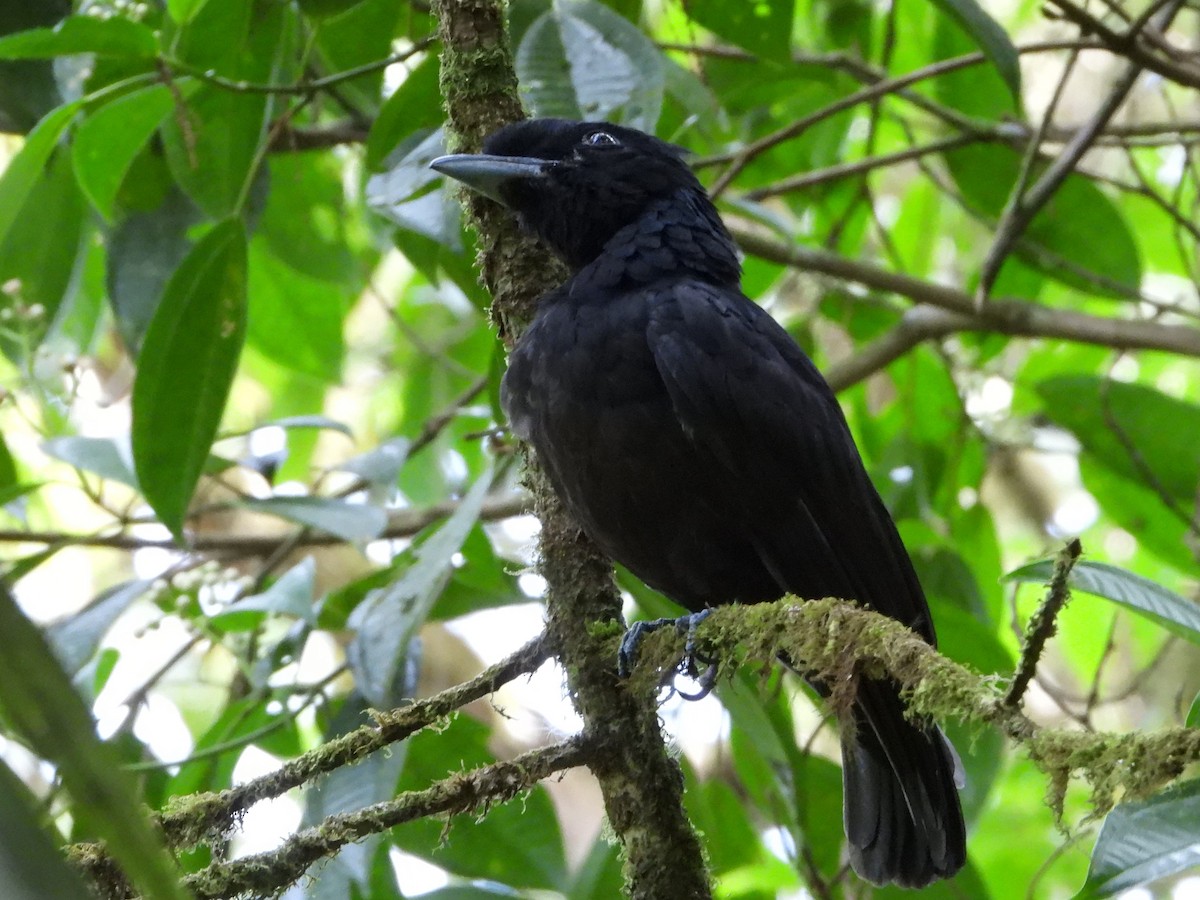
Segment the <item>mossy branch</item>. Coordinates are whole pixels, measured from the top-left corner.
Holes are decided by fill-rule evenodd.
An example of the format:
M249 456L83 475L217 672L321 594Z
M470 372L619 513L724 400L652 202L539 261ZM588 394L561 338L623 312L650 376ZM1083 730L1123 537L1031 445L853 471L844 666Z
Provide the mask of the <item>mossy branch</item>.
M838 599L802 601L789 598L772 603L717 608L694 632L698 647L729 670L748 660L771 664L784 653L798 670L818 676L823 682L850 691L856 678L889 676L899 683L910 714L942 721L953 719L995 727L1023 746L1028 756L1048 777L1050 806L1060 819L1066 787L1073 776L1089 784L1094 816L1104 815L1122 797L1146 797L1180 776L1188 765L1200 761L1200 729L1177 727L1142 733L1100 733L1041 727L1005 699L1006 679L981 675L939 653L916 634L894 619ZM686 639L668 628L646 637L633 679L645 690L672 676Z
M1170 728L1148 733L1109 734L1041 727L1005 699L1006 679L981 675L939 653L896 620L837 599L803 601L787 598L778 602L719 608L695 630L696 645L728 671L747 662L771 665L784 653L796 667L848 692L857 678L890 676L900 684L911 715L943 720L956 719L996 728L1019 743L1048 778L1050 805L1060 817L1067 784L1076 776L1090 786L1094 815L1101 815L1122 797L1144 797L1160 789L1200 759L1200 729ZM295 834L277 850L228 863L216 863L189 877L189 886L202 898L274 893L296 880L315 862L333 855L345 844L421 817L486 809L536 785L538 781L572 766L588 765L615 794L609 811L628 827L646 793L623 769L639 754L652 754L654 744L641 734L631 747L624 722L606 720L587 710L594 723L574 740L450 777L423 789L350 813L331 816L317 826ZM303 770L315 775L357 761L371 751L433 723L518 674L532 670L549 654L541 638L473 680L403 709L375 715L378 721L291 762L278 772L233 791L193 798L166 815L176 840L192 842L227 833L239 814L259 799L276 795ZM647 703L677 667L685 638L668 628L645 637L632 678L613 689L629 703ZM131 896L122 875L99 845L76 845L72 854L105 898ZM610 673L620 628L590 626L581 620L578 639L591 645L586 660ZM643 859L656 845L654 835L627 837L632 859ZM658 732L654 717L639 724ZM596 573L579 573L584 584Z
M603 653L590 635L594 626L621 632L621 600L613 582L612 565L569 519L534 460L528 460L527 479L541 524L540 569L547 582L548 630L567 672L572 698L588 729L605 738L605 751L588 763L600 786L608 819L624 855L626 888L631 897L647 900L708 900L712 895L701 843L682 806L682 771L668 752L659 725L653 691L629 692L616 676L614 655ZM506 30L505 5L499 0L436 0L432 4L443 48L440 79L452 143L462 150L477 151L485 136L505 124L523 118ZM479 269L493 299L492 316L502 339L511 346L530 317L536 299L564 280L563 268L546 251L518 234L511 217L492 203L473 196L464 198L479 240Z
M257 802L279 796L318 777L363 760L367 756L440 721L519 676L535 671L551 654L548 638L544 634L468 681L404 707L371 714L374 721L287 762L276 771L221 792L192 795L177 800L172 808L158 816L158 823L171 849L180 850L229 834L243 814ZM104 896L125 897L129 889L103 846L89 843L68 846L68 854L95 885L102 886Z
M345 845L415 819L444 814L448 816L481 810L516 797L550 775L583 764L595 750L583 735L553 746L529 751L509 761L499 762L466 772L457 773L422 790L402 793L395 798L349 813L330 816L314 827L298 832L276 850L211 865L187 877L185 882L200 900L213 900L250 893L256 896L274 895L298 880L314 862L332 857Z

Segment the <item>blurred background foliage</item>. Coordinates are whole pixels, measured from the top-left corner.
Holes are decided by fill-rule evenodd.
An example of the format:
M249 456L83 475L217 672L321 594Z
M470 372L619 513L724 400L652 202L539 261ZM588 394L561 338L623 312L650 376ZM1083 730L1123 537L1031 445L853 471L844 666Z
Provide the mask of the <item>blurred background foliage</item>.
M530 567L535 530L495 398L503 363L455 197L425 165L445 148L434 21L422 0L55 0L0 6L0 558L6 587L46 640L23 630L7 595L0 701L0 870L14 897L79 896L52 845L135 831L122 804L134 795L149 808L249 779L365 721L364 709L393 707L464 680L539 633L541 582ZM945 654L986 674L1008 675L1056 547L1078 534L1087 556L1026 705L1037 722L1126 732L1200 721L1197 491L1200 486L1200 227L1200 13L1194 3L926 0L512 0L509 9L515 63L530 112L632 123L686 147L746 251L744 284L832 377L869 468L897 520L931 600ZM701 704L663 707L689 780L687 799L724 898L894 896L858 882L844 869L835 738L798 684L739 677ZM952 729L966 765L971 864L934 897L1200 896L1198 782L1090 818L1085 791L1070 791L1063 823L1045 807L1046 781L997 735ZM288 889L287 897L615 897L621 864L601 829L598 792L578 771L481 817L414 821L356 843ZM450 723L253 810L227 840L181 856L184 870L275 846L297 828L571 733L578 726L551 663ZM1023 228L1024 195L1075 142L1085 151ZM123 859L141 886L163 871L152 836L131 836ZM665 601L622 573L631 616L669 611ZM86 706L107 742L93 754Z

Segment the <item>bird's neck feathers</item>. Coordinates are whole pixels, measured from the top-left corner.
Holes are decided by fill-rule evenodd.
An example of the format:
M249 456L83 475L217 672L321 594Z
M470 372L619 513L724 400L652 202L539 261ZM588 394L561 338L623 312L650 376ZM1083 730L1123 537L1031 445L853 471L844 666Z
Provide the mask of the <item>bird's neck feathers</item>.
M652 283L663 278L689 277L718 285L738 287L741 271L735 245L710 200L700 191L683 187L672 196L651 203L636 220L625 226L605 242L599 254L576 271L571 280L573 288L605 288Z

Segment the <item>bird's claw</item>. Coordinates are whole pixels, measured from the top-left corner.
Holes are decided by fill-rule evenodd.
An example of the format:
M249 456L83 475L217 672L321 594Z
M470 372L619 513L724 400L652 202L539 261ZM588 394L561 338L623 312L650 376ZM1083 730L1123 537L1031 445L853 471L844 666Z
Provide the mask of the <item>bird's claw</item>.
M715 686L718 672L716 661L700 654L696 648L695 630L711 613L710 608L677 618L663 618L635 623L629 628L621 642L618 654L618 674L625 679L631 674L636 658L638 645L646 635L667 626L674 626L679 633L686 633L687 637L684 653L677 670L697 680L699 684L699 690L691 694L676 690L679 695L687 700L699 700L708 695ZM702 664L706 667L702 671L697 663Z

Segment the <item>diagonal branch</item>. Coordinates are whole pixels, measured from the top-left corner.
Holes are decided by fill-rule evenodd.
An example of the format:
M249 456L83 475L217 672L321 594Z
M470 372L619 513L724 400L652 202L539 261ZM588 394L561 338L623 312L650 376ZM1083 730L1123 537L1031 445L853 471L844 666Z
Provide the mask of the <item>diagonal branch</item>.
M1025 195L1016 197L1006 211L982 266L976 300L981 307L987 299L998 273L1013 246L1036 215L1046 204L1070 174L1122 104L1146 66L1142 60L1134 60L1126 65L1091 118L1077 130L1060 154ZM1166 7L1158 11L1150 20L1154 27L1166 27L1177 12L1184 0L1170 0ZM1033 157L1029 155L1026 159L1031 162Z
M728 230L746 253L805 271L823 274L903 297L963 315L961 330L977 330L1031 337L1057 338L1125 350L1155 349L1190 357L1200 357L1200 329L1142 320L1095 316L1018 300L994 300L978 311L971 296L955 288L934 283L825 251L781 242L765 235L761 229L733 223Z

